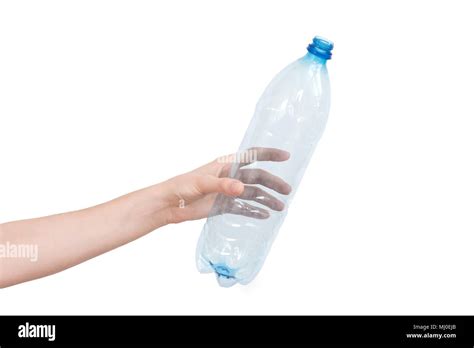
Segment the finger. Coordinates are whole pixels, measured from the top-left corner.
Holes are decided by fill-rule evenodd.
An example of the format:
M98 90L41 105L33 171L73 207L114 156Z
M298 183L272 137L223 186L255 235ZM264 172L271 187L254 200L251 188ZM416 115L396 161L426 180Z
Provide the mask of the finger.
M246 200L251 200L259 203L266 206L272 210L281 211L284 209L285 205L284 203L262 189L258 187L252 186L245 186L243 193L238 197Z
M243 193L244 189L243 183L238 180L233 179L229 178L217 178L213 176L209 175L205 175L197 177L195 185L197 190L204 195L214 193L220 193L231 196L237 196Z
M290 152L275 148L254 147L233 154L222 156L216 159L212 164L217 164L219 169L217 175L220 177L226 177L230 176L232 172L237 170L242 167L258 161L269 161L280 162L288 160L290 156Z
M244 202L238 200L234 200L233 203L228 205L227 213L235 214L258 219L264 219L269 218L270 214L267 210L253 206Z
M257 184L262 185L282 194L287 195L291 192L292 189L290 185L286 183L283 179L268 172L262 169L241 169L236 173L236 178L245 184Z
M234 155L237 157L235 162L239 163L239 168L257 161L265 161L280 162L288 160L290 157L290 153L281 149L273 148L257 147L253 147Z

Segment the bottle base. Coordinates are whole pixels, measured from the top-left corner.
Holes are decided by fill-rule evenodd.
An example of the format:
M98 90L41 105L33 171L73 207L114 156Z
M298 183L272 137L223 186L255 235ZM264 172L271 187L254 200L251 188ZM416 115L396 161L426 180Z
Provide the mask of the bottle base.
M227 287L225 288L231 287L237 283L238 283L238 280L236 278L224 276L217 273L216 272L216 276L218 284L222 287Z
M230 287L234 285L240 281L235 277L237 270L229 267L223 263L214 263L210 261L205 260L200 256L197 261L197 267L200 273L215 273L217 280L218 284L222 287Z

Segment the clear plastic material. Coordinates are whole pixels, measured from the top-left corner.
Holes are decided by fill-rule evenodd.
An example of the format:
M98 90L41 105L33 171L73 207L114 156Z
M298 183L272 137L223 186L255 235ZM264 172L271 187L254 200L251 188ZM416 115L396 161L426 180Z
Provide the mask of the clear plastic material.
M197 248L197 266L201 273L215 272L220 286L228 287L236 283L247 284L252 281L262 267L273 242L286 216L288 207L296 191L315 148L325 128L330 104L330 89L326 61L331 58L332 43L317 36L308 47L308 53L288 66L275 77L266 89L258 103L253 117L239 149L239 161L233 164L229 176L238 179L242 179L241 170L246 169L256 169L255 173L269 173L282 179L291 186L291 192L276 191L263 181L253 180L254 185L260 193L256 198L250 201L244 197L234 198L220 195L216 198L212 210L202 231ZM281 149L289 153L289 160L281 161L263 160L251 158L257 148ZM259 203L258 196L263 199L267 193L285 205L270 209L268 205ZM236 207L249 213L236 213Z

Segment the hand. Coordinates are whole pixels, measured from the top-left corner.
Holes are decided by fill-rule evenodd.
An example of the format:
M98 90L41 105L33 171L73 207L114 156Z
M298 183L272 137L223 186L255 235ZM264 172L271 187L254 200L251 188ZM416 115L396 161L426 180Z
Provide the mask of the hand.
M251 185L262 185L281 194L288 195L291 191L291 187L279 177L261 169L250 169L242 168L254 161L236 163L236 153L213 161L195 170L171 179L163 183L167 198L168 206L168 223L177 223L189 220L200 219L212 215L229 213L242 215L260 219L264 219L270 216L269 211L244 202L241 200L254 201L276 211L282 211L285 207L283 202L259 187ZM290 154L285 151L273 148L252 148L247 151L253 151L255 161L268 161L281 162L289 159ZM233 178L229 178L232 170L237 170ZM218 202L211 213L211 209L217 198Z

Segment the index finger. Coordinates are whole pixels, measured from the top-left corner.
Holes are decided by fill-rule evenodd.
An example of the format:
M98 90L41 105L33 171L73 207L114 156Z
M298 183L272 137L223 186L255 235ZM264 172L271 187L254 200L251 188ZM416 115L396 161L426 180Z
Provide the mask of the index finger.
M280 162L288 160L290 157L290 153L284 150L276 148L257 147L253 147L238 153L235 155L238 156L237 161L239 164L239 168L257 161L265 161Z

